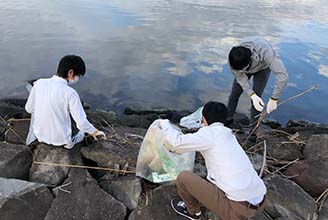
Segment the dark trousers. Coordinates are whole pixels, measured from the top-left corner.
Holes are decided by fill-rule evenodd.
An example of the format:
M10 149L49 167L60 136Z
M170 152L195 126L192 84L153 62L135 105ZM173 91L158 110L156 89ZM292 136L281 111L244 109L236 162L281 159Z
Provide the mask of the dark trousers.
M271 70L268 68L263 70L262 70L253 74L251 73L247 75L249 80L253 75L253 89L256 94L260 97L261 97L265 88L270 75ZM236 78L233 83L233 84L229 98L228 105L228 120L232 119L237 107L239 100L240 97L243 91L242 87L237 83ZM254 117L259 114L260 114L260 112L256 110L252 103L249 125L253 127L255 126L257 122L257 118Z

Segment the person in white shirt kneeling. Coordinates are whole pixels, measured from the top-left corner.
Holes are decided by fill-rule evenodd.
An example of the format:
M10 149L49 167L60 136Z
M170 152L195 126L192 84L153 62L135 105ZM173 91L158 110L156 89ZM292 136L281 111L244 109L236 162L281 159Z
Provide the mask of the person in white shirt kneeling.
M100 138L106 139L105 133L97 129L88 121L78 94L70 85L76 83L85 73L86 69L84 61L81 57L74 55L66 55L60 61L58 67L57 74L50 78L40 79L35 82L32 88L25 107L26 111L31 114L31 122L29 134L27 140L27 144L29 144L36 140L51 145L58 146L62 146L68 149L73 148L75 144L80 142L83 140L85 133L92 135L95 139ZM72 137L71 119L71 115L79 131L76 135Z
M164 134L164 144L167 143L167 146L173 146L169 150L176 153L181 153L193 151L199 151L204 158L207 170L207 176L206 180L189 171L184 171L179 174L176 181L177 191L180 197L171 200L171 205L175 212L192 220L200 219L201 213L201 205L203 205L224 220L235 220L246 219L254 215L260 210L264 208L266 190L266 186L253 167L247 155L238 142L235 136L230 129L224 126L227 116L227 109L224 104L216 102L208 102L202 111L204 127L200 128L197 133L189 134L183 134L176 130L168 120L161 120L160 124Z

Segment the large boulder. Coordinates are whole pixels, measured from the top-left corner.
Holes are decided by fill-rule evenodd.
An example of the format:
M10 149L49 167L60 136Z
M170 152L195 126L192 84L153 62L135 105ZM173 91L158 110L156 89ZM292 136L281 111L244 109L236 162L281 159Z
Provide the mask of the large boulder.
M8 120L8 124L7 131L5 137L5 141L9 143L20 144L26 145L26 139L29 131L30 119L10 119Z
M328 200L326 197L326 200L323 204L319 213L319 219L317 220L327 220L328 218Z
M123 167L127 164L131 167L135 167L136 165L139 149L140 148L135 148L129 145L125 145L118 144L113 141L99 141L94 143L90 146L81 148L81 153L83 157L95 162L100 166L112 167L112 166L117 164L121 167Z
M24 108L23 107L15 106L15 105L3 102L0 102L0 116L5 119L14 118L18 119L21 118L25 118L27 117L27 113L26 113Z
M47 212L51 205L53 198L52 194L46 186L42 184L23 181L21 180L0 178L0 219L5 220L43 220Z
M150 114L148 115L122 115L119 120L119 123L124 126L133 127L139 127L147 129L152 123L154 121L159 118L158 115L154 114Z
M266 216L264 212L259 212L254 216L249 219L252 220L271 220L271 218L270 218L267 216Z
M125 177L115 178L113 179L111 175L106 175L100 179L99 184L101 187L103 189L108 193L121 202L124 203L127 208L131 210L135 209L137 207L139 198L142 191L140 180L140 179L134 176L130 177Z
M27 146L11 144L3 142L0 142L0 177L11 178L23 179L27 179L32 162L32 155L30 150Z
M294 160L298 158L302 158L303 156L301 152L303 145L289 140L288 135L282 133L276 132L270 132L272 131L264 133L264 137L266 141L267 149L267 155L273 158L281 160L290 161ZM266 137L271 137L269 138Z
M157 188L150 193L145 195L145 198L143 203L133 211L129 217L129 220L158 220L156 219L165 220L185 220L185 218L176 214L172 209L170 204L170 200L175 196L177 196L177 194L175 186L162 186Z
M305 192L302 188L292 181L281 177L275 176L277 177L269 177L264 180L267 186L267 205L264 210L274 218L285 218L291 220L305 220L312 219L316 211L317 207L315 202L313 198Z
M112 111L106 111L97 109L93 111L88 110L86 113L89 121L96 126L96 125L101 126L106 126L115 122L116 122L117 118L116 113Z
M326 164L326 168L328 168L328 132L327 134L323 134L313 135L308 139L305 147L304 148L304 156L306 160L315 161L320 161Z
M328 170L328 166L319 160L318 161L314 161L304 160L294 164L287 168L287 169L284 173L285 175L293 177L291 179L299 185L307 192L312 196L315 197L319 196L322 192L328 188L328 176L327 172Z
M49 163L50 165L33 163L32 168L31 166L29 180L35 182L43 183L54 187L62 183L66 178L68 174L69 169L68 167L56 166L51 165L52 163L63 164L71 164L70 154L68 150L61 147L50 146L46 144L41 143L37 147L34 152L33 161L45 163Z
M292 180L299 184L299 185L314 197L319 196L324 190L328 188L328 177L327 173L328 167L328 134L320 134L316 135L313 135L308 139L305 147L304 148L304 154L305 160L299 163L291 165L286 171L285 174L291 176L296 176Z
M112 219L115 220L123 220L126 214L126 207L122 203L118 201L99 187L96 181L90 175L87 170L79 169L71 169L68 177L63 184L52 204L44 220L69 220L73 219L94 220Z

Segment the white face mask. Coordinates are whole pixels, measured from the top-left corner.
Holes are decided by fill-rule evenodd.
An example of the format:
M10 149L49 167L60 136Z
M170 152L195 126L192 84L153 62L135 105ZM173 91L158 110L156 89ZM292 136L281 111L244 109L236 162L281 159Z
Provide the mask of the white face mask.
M71 80L71 78L68 82L69 86L70 85L77 83L79 80L79 76L77 76L73 78L75 79Z

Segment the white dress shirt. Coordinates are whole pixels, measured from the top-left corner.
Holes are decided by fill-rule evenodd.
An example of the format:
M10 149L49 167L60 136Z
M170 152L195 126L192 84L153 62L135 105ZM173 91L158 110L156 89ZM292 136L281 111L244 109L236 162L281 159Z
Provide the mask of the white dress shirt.
M52 78L40 79L34 83L34 85L31 91L25 107L26 111L32 114L33 112L34 120L32 127L33 131L39 142L42 142L58 146L71 143L72 134L70 114L71 115L80 131L91 134L97 131L96 129L87 119L78 94L74 89L69 86L66 80L58 76L54 75Z
M235 136L230 129L217 122L199 129L198 132L191 134L182 134L175 129L167 119L161 122L161 126L164 132L164 142L168 146L172 147L171 151L178 153L182 153L192 151L199 151L202 155L204 157L207 170L207 179L214 184L225 193L228 198L235 201L247 201L255 205L262 201L263 197L266 193L266 188L262 180L258 175L252 165L248 157L238 142Z

